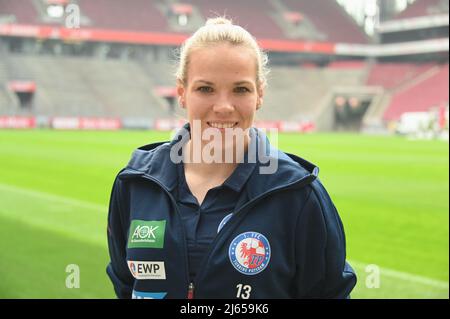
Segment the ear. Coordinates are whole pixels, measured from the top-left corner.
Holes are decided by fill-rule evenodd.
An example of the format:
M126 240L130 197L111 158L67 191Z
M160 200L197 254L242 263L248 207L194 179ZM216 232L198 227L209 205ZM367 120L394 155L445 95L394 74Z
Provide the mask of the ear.
M182 81L178 79L177 78L176 92L178 99L179 105L183 108L185 108L186 107L185 102L185 96L186 90L184 85Z
M257 92L257 110L260 109L263 103L264 90L265 88L263 84L262 84L258 87Z

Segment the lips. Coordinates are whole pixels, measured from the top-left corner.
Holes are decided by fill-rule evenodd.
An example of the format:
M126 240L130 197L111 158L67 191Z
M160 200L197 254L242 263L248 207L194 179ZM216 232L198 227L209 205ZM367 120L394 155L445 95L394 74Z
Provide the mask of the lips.
M211 127L221 129L229 128L233 128L233 127L237 126L238 122L215 122L211 121L206 123Z

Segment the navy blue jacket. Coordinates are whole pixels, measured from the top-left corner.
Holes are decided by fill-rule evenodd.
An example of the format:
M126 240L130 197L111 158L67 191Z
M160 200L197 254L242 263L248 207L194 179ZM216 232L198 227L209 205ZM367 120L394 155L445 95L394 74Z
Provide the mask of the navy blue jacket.
M356 283L356 275L346 260L345 234L340 217L328 194L317 177L319 169L302 158L276 150L278 157L278 168L275 174L260 174L258 168L262 163L257 162L257 166L250 177L232 216L218 233L193 283L189 282L186 236L182 221L175 200L171 194L177 182L176 166L169 157L171 147L176 143L176 139L170 142L151 144L140 148L135 151L128 165L116 176L111 195L108 220L108 242L111 261L106 268L118 298L186 298L190 295L199 298L347 298ZM268 143L264 135L258 130L251 128L260 143Z

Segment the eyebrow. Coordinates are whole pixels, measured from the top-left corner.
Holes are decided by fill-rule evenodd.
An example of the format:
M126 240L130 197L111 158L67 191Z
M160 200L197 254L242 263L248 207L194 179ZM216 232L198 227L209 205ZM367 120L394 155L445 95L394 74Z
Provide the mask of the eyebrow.
M247 84L252 85L252 82L248 81L244 80L246 81L239 81L232 84L237 85ZM199 82L204 83L208 85L214 85L214 83L204 80L197 80L193 83L197 83Z
M208 81L202 80L197 80L193 83L200 83L198 82L204 83L209 85L213 85L213 83Z
M234 85L248 84L252 85L253 83L249 81L238 81L240 82L235 82Z

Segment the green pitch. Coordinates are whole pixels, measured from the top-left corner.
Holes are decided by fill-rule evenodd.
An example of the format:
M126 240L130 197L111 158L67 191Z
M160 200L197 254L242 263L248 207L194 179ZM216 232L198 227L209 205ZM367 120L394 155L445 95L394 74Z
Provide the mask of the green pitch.
M0 298L114 298L113 289L105 272L107 262L106 223L107 207L112 183L116 173L127 163L130 154L135 147L155 141L169 139L169 133L143 132L0 131ZM320 134L308 135L284 134L279 137L279 148L306 158L320 167L320 177L334 200L345 226L348 250L348 258L358 274L358 283L351 298L448 298L449 214L449 152L448 143L437 141L412 141L398 137L376 137L346 134ZM79 265L80 272L80 288L66 289L66 267L71 264Z

